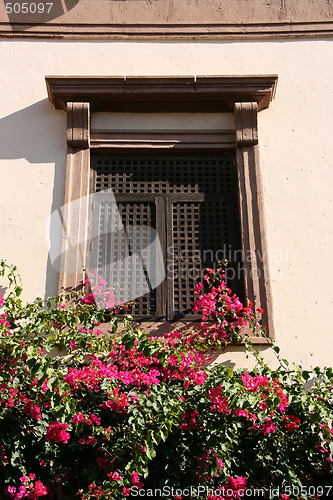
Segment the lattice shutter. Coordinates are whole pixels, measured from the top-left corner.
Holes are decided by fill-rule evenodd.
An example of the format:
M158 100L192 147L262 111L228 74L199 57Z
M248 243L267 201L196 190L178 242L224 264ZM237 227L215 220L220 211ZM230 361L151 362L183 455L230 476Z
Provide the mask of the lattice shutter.
M146 248L149 243L148 235L143 231L129 232L128 228L139 228L144 226L156 228L156 208L154 203L144 202L123 202L116 204L107 201L95 204L94 209L96 213L92 214L93 225L98 225L98 237L94 243L97 247L91 252L92 258L89 264L90 269L96 272L96 276L100 276L111 286L115 288L115 298L123 303L125 298L131 296L136 289L139 296L144 285L150 286L144 268L132 265L131 256L139 253L139 249ZM134 305L129 311L133 316L150 316L156 314L156 290L151 290L134 301Z
M166 281L157 291L153 291L137 301L133 314L137 316L153 315L161 317L162 311L166 311L169 318L189 315L193 298L193 288L198 281L202 280L203 270L207 267L215 267L217 259L221 260L230 254L230 248L240 250L238 205L237 196L237 180L232 158L224 156L170 156L137 156L96 156L92 158L92 167L94 174L94 184L96 192L111 188L115 194L124 226L146 224L156 228L165 247ZM115 241L101 241L99 260L105 264L112 256L110 252L113 246L114 257L120 256L125 242ZM125 269L119 278L124 283L130 279ZM239 279L231 284L240 291Z
M115 193L162 194L190 194L201 193L222 195L233 195L235 178L232 158L224 156L202 157L175 157L171 156L159 157L151 156L119 157L102 156L93 158L92 167L96 171L95 190L99 191L111 188Z

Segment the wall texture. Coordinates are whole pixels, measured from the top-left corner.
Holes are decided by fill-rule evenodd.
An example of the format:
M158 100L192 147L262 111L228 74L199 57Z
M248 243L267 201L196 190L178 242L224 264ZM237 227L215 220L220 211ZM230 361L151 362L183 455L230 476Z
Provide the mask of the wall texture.
M331 131L333 126L332 91L332 39L257 41L156 42L104 41L48 41L3 40L0 45L0 56L2 69L0 119L0 256L19 266L25 285L25 297L31 299L37 295L51 295L57 292L57 274L49 264L45 222L50 212L62 205L66 154L66 113L54 110L47 97L44 75L213 75L278 74L279 79L276 97L268 109L259 113L260 160L263 179L276 337L284 355L305 365L332 364L333 342L329 321L333 311L331 253L333 241L333 211L332 194L333 176Z

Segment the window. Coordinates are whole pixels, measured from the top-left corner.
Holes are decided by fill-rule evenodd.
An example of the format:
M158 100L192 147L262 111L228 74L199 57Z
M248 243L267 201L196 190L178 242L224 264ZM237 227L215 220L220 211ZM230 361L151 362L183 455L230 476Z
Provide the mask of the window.
M156 229L161 242L166 272L164 281L158 288L139 298L131 311L134 317L144 319L167 320L193 318L191 310L194 285L203 280L204 269L216 267L217 261L232 255L239 256L241 250L236 168L232 155L145 155L135 154L130 156L118 155L91 155L92 189L96 193L111 188L115 196L123 225L127 227L148 225ZM122 262L127 252L126 235L116 232L103 233L103 228L111 225L114 207L104 201L95 207L94 219L97 217L100 235L96 242L96 262L91 264L100 276L106 268L110 271L106 278L108 283L118 283L118 287L134 287L139 277L133 273L130 267L115 267L112 276L109 262ZM241 263L231 262L230 285L242 298L244 294L241 276Z
M263 193L259 165L257 120L258 112L268 108L275 95L277 80L277 75L252 76L142 77L94 77L61 76L45 77L49 98L56 108L67 112L67 163L65 187L65 204L77 199L82 200L90 193L93 181L90 164L94 155L133 154L167 154L220 155L231 154L235 159L239 205L240 234L242 253L244 300L254 302L254 308L262 307L265 312L263 319L268 326L268 334L274 337L271 290L266 239ZM157 131L153 138L143 130L138 141L132 133L120 139L112 134L103 134L91 129L90 114L99 111L142 113L166 112L171 113L186 112L197 113L234 112L235 126L233 130L222 130L220 135L215 133L180 134L176 140L173 134ZM198 211L202 219L205 212L210 216L223 219L223 200L217 205L204 208L205 200L173 201L170 210L166 201L177 193L158 197L163 208L156 211L156 201L146 200L146 220L153 221L155 213L157 228L159 214L165 213L169 228L174 225L185 230L186 219L192 221ZM62 268L59 278L59 288L73 288L82 280L82 256L86 253L79 246L75 252L62 253ZM88 228L87 211L84 206L78 218L69 212L63 228L79 241ZM170 318L176 313L185 314L189 304L183 300L183 282L177 283L174 279L173 285L178 302L167 299L170 309L164 313ZM200 225L199 240L203 238L204 225ZM163 176L156 182L162 186ZM154 311L150 297L150 312ZM204 196L204 192L198 192L197 197ZM189 193L185 195L193 198L195 193ZM156 296L155 312L159 301ZM189 231L185 240L190 241ZM197 234L192 238L197 242ZM161 303L165 304L165 294ZM70 267L71 273L65 270Z

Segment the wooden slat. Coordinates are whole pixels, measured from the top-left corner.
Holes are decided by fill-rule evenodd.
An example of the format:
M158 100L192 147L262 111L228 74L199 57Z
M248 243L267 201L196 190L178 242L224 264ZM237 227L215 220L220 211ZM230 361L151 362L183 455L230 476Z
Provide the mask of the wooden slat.
M165 215L166 237L166 256L165 260L166 264L166 281L165 279L166 295L167 319L170 320L174 318L175 284L172 278L172 269L169 268L169 259L174 240L173 231L174 233L173 222L173 218L172 209L173 211L172 201L169 196L166 200L166 211Z
M166 234L165 211L165 200L161 197L155 197L156 209L156 227L160 241L161 245L162 251L165 252L166 247ZM165 280L157 287L156 294L156 315L162 319L166 319L166 310L167 304L166 305L167 296L166 298L167 281ZM163 254L164 260L165 262L165 253Z

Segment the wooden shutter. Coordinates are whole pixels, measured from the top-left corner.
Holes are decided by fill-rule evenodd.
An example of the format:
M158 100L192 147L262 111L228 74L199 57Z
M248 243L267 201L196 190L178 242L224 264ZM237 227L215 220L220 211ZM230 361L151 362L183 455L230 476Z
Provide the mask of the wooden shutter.
M147 225L157 229L163 246L165 262L168 267L165 282L155 290L138 299L132 312L137 317L153 317L157 319L170 319L191 316L191 307L193 300L193 289L196 283L201 280L204 268L216 265L216 255L222 260L224 251L236 250L240 250L237 180L233 158L223 155L176 156L170 154L162 156L141 155L125 156L114 156L94 155L91 162L94 190L98 192L111 188L114 192L123 226ZM121 257L126 242L118 241L114 239L99 238L99 266L105 265L109 260ZM124 287L131 278L124 269L118 279ZM241 287L238 278L232 285L238 287L238 293Z

